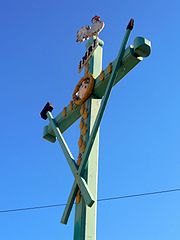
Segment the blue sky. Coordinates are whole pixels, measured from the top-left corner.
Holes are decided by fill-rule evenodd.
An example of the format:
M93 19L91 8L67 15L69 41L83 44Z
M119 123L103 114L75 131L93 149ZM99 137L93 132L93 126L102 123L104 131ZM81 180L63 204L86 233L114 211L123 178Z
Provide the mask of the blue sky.
M57 144L51 144L42 139L42 132L45 122L40 118L39 113L46 102L51 101L55 105L54 115L58 114L70 101L74 87L81 76L77 72L77 65L84 53L84 44L76 44L75 39L76 31L85 24L89 24L92 17L97 14L104 20L106 25L100 36L105 43L104 48L103 69L115 58L124 34L125 27L131 17L135 19L135 26L128 44L132 44L135 36L143 36L152 41L152 53L126 76L113 90L101 125L100 142L99 175L98 198L101 198L176 188L180 188L180 126L179 101L180 103L179 60L180 51L179 44L180 3L176 0L168 1L114 1L75 1L19 0L13 1L8 0L0 2L0 70L1 92L0 96L1 110L1 117L0 122L1 130L0 191L0 210L61 203L65 204L73 181L72 175L62 152ZM175 193L105 202L99 202L98 208L97 239L154 240L180 240L180 193ZM0 239L8 240L15 239L21 240L44 239L73 239L73 230L74 212L72 212L68 225L64 226L59 223L64 208L55 208L13 213L0 213ZM77 121L64 135L75 156L77 155L79 130Z

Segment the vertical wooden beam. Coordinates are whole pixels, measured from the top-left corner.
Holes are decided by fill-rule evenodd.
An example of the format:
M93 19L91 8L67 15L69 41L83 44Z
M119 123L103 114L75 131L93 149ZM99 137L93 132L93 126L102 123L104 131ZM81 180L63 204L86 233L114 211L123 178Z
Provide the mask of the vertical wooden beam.
M85 230L86 236L85 240L89 240L92 239L96 240L96 230L97 210L97 197L98 177L98 163L99 143L99 130L98 130L93 146L92 151L91 149L90 155L88 161L88 168L87 183L90 190L94 198L94 203L92 207L91 208L87 207L86 208L86 221ZM97 99L91 98L90 101L91 106L90 119L90 134L91 132L100 107L101 101L101 99Z
M80 202L76 204L75 215L74 236L74 240L96 240L96 234L97 202L97 195L98 165L98 161L99 139L99 131L98 131L92 148L89 156L88 163L85 169L83 176L87 182L89 188L92 194L95 201L91 208L87 206L84 201L83 197L81 197ZM87 109L88 117L86 121L87 127L88 130L84 139L87 142L94 124L100 105L102 99L96 99L92 96L87 100L85 104ZM102 50L103 42L98 38L98 44L99 44L89 62L89 71L96 79L102 70ZM88 40L86 47L88 48L90 44L91 44L93 40Z

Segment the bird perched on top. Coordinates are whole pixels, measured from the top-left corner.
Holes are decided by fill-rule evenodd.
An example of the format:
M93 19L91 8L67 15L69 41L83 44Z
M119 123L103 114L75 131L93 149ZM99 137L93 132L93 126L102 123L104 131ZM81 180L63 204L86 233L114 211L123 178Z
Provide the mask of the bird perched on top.
M91 19L92 25L93 26L89 26L87 25L82 27L77 33L77 37L76 41L81 43L82 42L88 39L94 37L92 36L96 36L97 37L100 32L104 27L104 22L100 20L100 16L95 16Z

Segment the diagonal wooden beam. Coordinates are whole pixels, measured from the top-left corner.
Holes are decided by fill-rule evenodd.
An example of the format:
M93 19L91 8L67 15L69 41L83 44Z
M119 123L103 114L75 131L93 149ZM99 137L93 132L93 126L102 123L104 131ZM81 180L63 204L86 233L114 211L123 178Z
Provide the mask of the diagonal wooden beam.
M73 156L64 138L63 137L61 132L57 126L55 121L53 117L51 112L48 111L47 114L48 120L49 118L50 124L51 126L55 136L56 136L61 147L66 158L69 165L74 176L76 176L77 168L77 166Z
M61 223L63 224L67 224L69 218L74 202L74 200L76 196L78 191L78 187L76 181L74 181L71 191L69 195L67 203L65 209L63 213L63 215L61 219Z
M117 84L126 74L140 62L144 59L142 58L149 56L151 49L151 45L150 41L142 37L138 37L134 39L134 43L127 48L124 53L121 64L117 70L117 73L115 77L113 85ZM75 105L72 101L63 111L56 116L55 120L57 125L62 133L76 121L80 116L80 106ZM94 85L93 95L97 97L97 98L101 98L104 96L109 80L111 76L111 68L114 69L116 63L116 59L104 70L102 75L99 75L95 81L95 87ZM43 138L51 142L55 142L56 138L52 128L50 124L44 127L43 135ZM103 74L103 78L102 80L102 76Z
M85 181L78 173L78 171L77 166L71 153L67 145L65 140L62 135L58 127L57 127L51 112L47 111L47 116L49 120L56 137L57 137L59 144L60 144L65 156L73 174L76 182L87 205L90 207L93 205L94 201L93 197L86 182Z

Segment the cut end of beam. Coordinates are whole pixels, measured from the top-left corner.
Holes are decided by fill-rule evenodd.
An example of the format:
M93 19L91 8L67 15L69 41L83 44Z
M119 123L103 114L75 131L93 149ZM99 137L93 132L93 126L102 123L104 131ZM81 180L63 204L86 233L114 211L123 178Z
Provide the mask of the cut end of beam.
M55 143L56 142L56 138L55 135L50 134L48 130L48 126L45 126L43 130L43 138L48 141L52 143Z
M67 220L66 220L62 218L61 217L60 223L61 223L65 225L67 224Z
M129 23L128 24L126 29L132 30L134 26L134 19L130 19Z
M46 104L40 113L42 119L46 120L47 118L47 112L52 112L52 111L54 108L52 104L48 102Z
M151 42L148 40L142 37L136 37L134 40L134 50L135 54L137 54L139 56L144 58L149 56L151 52Z

